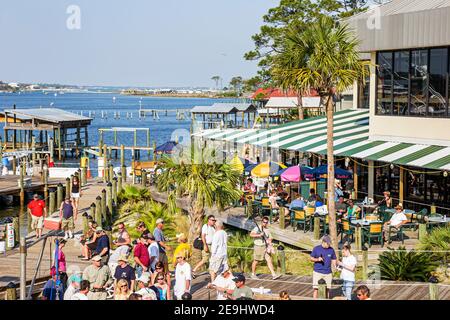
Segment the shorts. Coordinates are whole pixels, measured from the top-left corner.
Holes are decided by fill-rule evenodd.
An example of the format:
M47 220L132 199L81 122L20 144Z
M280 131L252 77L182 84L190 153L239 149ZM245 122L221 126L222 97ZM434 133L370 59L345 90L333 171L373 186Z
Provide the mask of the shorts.
M75 199L81 198L80 197L80 193L71 193L71 197Z
M63 217L61 227L64 230L73 230L75 229L74 220L73 216L68 219L64 219Z
M159 254L158 261L163 263L164 265L165 270L168 270L168 258L165 252L159 252Z
M259 261L259 262L263 261L268 257L270 257L270 255L266 253L266 246L259 246L255 245L254 248L253 260L255 261Z
M209 270L217 274L218 273L225 269L224 268L228 266L227 257L211 257L210 259Z
M318 289L318 284L319 280L324 279L326 283L327 289L331 289L332 281L332 273L328 274L324 274L313 271L313 287L314 289Z
M91 243L87 244L87 246L89 250L94 251L96 249L97 245L97 241L93 242L95 243Z
M202 254L202 258L201 263L206 264L210 259L211 255L210 251L206 252L203 249L201 253Z
M36 229L41 229L43 228L44 220L44 216L39 217L32 215L31 216L32 218L31 227L33 230Z

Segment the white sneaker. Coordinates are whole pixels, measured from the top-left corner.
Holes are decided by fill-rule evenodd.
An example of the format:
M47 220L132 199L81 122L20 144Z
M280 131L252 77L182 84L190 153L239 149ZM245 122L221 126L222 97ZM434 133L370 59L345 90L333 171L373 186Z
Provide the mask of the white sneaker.
M251 274L251 279L255 280L259 280L259 279L256 274L251 273L253 274Z
M280 278L282 276L280 275L275 274L274 276L273 274L272 280L276 280Z
M65 233L64 240L68 240L69 237L67 233L66 235Z

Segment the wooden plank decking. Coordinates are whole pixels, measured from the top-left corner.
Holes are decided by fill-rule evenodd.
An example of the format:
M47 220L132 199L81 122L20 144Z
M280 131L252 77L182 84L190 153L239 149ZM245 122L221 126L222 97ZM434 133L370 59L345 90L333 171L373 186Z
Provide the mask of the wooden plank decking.
M6 176L0 176L0 195L19 195L20 189L18 183L19 176L11 175ZM39 177L32 177L31 187L26 187L25 191L28 192L33 191L40 190L44 188L44 184ZM55 186L60 183L64 183L66 179L48 179L48 186Z

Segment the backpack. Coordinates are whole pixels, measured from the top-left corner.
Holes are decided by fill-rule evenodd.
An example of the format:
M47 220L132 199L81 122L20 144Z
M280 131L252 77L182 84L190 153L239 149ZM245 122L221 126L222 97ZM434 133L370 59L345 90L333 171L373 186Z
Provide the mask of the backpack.
M193 243L193 246L195 249L202 250L204 249L204 244L202 240L201 236L200 236L196 238Z

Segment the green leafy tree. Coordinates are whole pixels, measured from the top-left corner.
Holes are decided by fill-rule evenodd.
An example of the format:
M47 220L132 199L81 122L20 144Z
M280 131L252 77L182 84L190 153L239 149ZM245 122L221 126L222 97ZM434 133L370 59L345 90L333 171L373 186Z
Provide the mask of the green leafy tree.
M238 96L240 96L243 82L243 78L240 76L235 76L237 77L233 77L230 82L230 86L233 88L237 95Z
M419 250L429 251L429 254L433 256L437 260L441 260L446 266L450 257L450 227L443 227L439 228L434 228L431 232L421 239L420 240Z
M245 272L251 269L251 265L253 260L253 250L245 248L253 248L253 239L247 234L237 232L229 238L228 245L228 255L232 268L236 267L239 272Z
M334 100L335 95L353 86L355 82L365 78L367 71L367 62L361 61L357 49L359 43L355 36L346 25L337 25L332 18L322 17L318 22L310 25L306 28L300 27L291 28L287 31L283 49L274 57L272 67L272 75L276 83L285 90L291 89L301 94L309 92L313 90L319 93L322 103L326 107L327 125L327 149L328 171L327 176L328 186L327 191L330 222L330 236L332 237L333 245L336 249L338 244L337 237L335 204L334 200L335 194L335 185L333 131L333 123Z
M215 83L215 88L217 89L219 85L219 82L221 78L220 76L214 76L210 79L213 80Z
M206 208L217 207L221 212L226 207L240 199L242 193L237 186L239 183L239 173L233 169L229 164L222 163L221 159L217 159L215 150L202 148L193 147L187 148L187 152L179 152L176 157L164 157L161 161L161 167L164 171L157 178L157 186L160 191L186 196L184 200L187 200L190 223L189 235L188 236L191 241L200 234ZM176 197L171 197L173 202Z
M123 187L123 189L119 192L118 197L118 201L119 203L123 203L127 202L134 203L144 200L150 200L151 198L150 192L149 190L145 188L141 188L133 185L127 185Z
M379 257L379 262L381 277L383 280L402 281L427 281L430 277L432 273L436 268L438 264L431 255L415 251L416 250L407 251L405 247L401 247L397 250L391 249L388 251L382 253Z
M262 81L261 77L257 76L254 77L249 79L244 80L243 83L243 91L246 92L252 92L256 91L262 82Z

